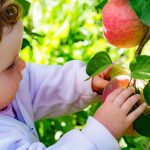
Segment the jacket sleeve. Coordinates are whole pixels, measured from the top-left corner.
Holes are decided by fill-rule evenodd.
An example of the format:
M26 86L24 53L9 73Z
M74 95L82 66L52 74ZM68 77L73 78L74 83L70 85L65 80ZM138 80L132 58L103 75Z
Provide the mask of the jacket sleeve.
M83 62L74 60L74 61L67 62L64 66L54 65L51 66L35 64L27 64L27 70L29 77L29 82L31 98L32 99L33 111L35 120L45 117L51 117L60 116L71 113L76 112L86 107L90 104L98 100L99 98L92 90L91 83L91 79L86 81L85 81L88 77L85 70L85 65Z
M93 118L89 117L87 122L85 128L81 131L77 129L72 130L60 138L58 142L57 142L53 145L47 148L44 144L33 138L32 134L30 132L27 127L23 127L23 125L19 123L19 121L15 124L15 119L5 120L4 121L2 117L0 117L1 120L0 125L0 146L2 150L120 150L119 145L117 141L104 126L97 121Z

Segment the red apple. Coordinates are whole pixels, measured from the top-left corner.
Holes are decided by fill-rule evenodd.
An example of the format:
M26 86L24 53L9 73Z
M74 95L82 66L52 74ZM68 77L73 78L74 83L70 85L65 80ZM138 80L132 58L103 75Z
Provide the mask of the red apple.
M136 46L139 44L144 36L148 31L148 26L147 26L141 22L135 13L131 8L128 0L110 0L104 7L102 11L102 16L104 32L104 35L107 41L111 44L117 47L124 48L128 48Z
M115 90L120 87L127 88L129 84L130 80L130 77L126 75L121 75L111 80L105 88L102 94L102 103L104 103L108 95ZM133 127L133 123L124 134L124 135L129 136L133 136L137 134L137 133Z
M103 91L102 96L102 104L104 102L109 94L115 90L120 87L127 88L129 84L130 80L130 77L126 75L121 75L111 80L108 84Z

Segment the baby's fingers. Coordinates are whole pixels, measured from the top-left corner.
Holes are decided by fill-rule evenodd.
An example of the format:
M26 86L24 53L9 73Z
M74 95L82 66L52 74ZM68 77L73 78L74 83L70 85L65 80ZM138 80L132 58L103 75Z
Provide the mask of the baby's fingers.
M121 106L128 98L130 96L134 93L134 88L129 88L125 90L119 94L117 96L115 100L116 105L120 107L121 107Z
M127 115L132 108L137 102L139 99L140 101L141 96L139 94L135 94L137 95L134 95L128 98L125 102L121 107L122 110L125 115Z
M117 96L118 95L123 91L125 90L123 88L119 88L115 90L107 96L107 100L105 101L108 101L113 102Z
M147 105L148 104L144 103L142 104L128 115L127 118L127 120L131 123L137 119L144 111L146 108Z
M108 67L105 71L100 73L99 76L100 77L107 80L108 79L110 79L110 72L112 68L113 65L112 65Z

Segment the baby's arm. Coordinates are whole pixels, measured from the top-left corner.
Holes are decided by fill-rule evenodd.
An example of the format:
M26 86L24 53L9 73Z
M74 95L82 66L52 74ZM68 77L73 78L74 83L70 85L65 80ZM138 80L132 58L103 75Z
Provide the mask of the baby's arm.
M61 137L58 142L51 146L46 148L46 146L36 138L35 137L32 133L29 128L19 121L10 117L4 116L0 116L0 148L3 150L119 150L119 146L116 139L115 141L115 139L105 127L92 117L89 117L87 122L85 128L81 131L77 129L72 130Z
M110 94L107 98L104 104L98 109L93 118L89 117L87 122L83 130L75 129L67 133L55 144L51 146L46 148L44 144L35 139L27 126L20 122L10 117L4 116L0 116L0 140L1 138L0 145L1 149L14 150L18 149L27 150L84 150L119 150L119 145L117 141L120 137L132 123L144 110L146 108L144 104L138 107L138 108L131 112L130 111L133 106L139 99L139 95L129 96L133 93L133 89L129 89L125 90L120 88Z
M125 89L121 88L119 88L113 92L109 95L104 103L96 112L94 118L104 125L112 134L116 139L119 139L132 124L141 114L146 108L146 103L141 104L141 105L134 110L130 111L133 107L138 101L141 98L139 94L132 95L134 92L134 88Z
M34 64L27 64L27 76L29 76L29 84L31 96L31 100L33 105L33 109L35 120L39 119L43 117L51 117L60 116L71 113L79 111L84 108L88 106L90 104L98 100L98 98L99 98L95 92L93 92L92 85L92 79L85 81L88 77L85 70L86 68L85 64L83 62L74 60L74 61L67 62L64 66L54 65L50 66Z

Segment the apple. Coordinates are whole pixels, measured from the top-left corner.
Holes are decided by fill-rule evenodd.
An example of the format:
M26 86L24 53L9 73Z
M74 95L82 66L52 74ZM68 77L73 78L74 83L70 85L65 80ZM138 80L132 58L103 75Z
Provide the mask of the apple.
M121 75L111 80L107 85L103 91L102 96L102 103L105 102L106 99L109 94L115 90L120 87L127 88L129 84L130 80L130 77L126 75Z
M109 43L117 47L124 48L128 48L138 46L141 41L145 35L148 31L148 26L147 26L141 22L135 13L131 8L128 0L110 0L104 7L102 11L102 17L104 33L104 36Z
M125 64L121 61L118 61L114 63L111 69L110 73L111 79L104 89L102 95L102 103L104 102L109 94L115 90L120 87L127 88L129 84L130 80L129 74L129 70Z
M133 86L133 82L130 83L131 77L130 79L129 73L130 75L129 71L122 62L120 63L116 63L118 64L113 65L111 71L110 70L111 79L104 89L102 94L102 98L101 100L103 104L107 98L108 95L115 90L120 87L127 88L128 88L129 84L131 85L129 86ZM147 106L147 107L143 113L128 129L124 134L124 135L129 136L134 136L138 134L139 133L142 135L146 136L150 136L149 124L150 118L150 106ZM136 80L136 82L134 83L137 90L136 89L136 93L140 94L141 95L141 99L135 104L134 108L138 107L140 105L147 100L145 100L143 94L143 90L146 84L147 83L143 80ZM142 125L142 130L141 128Z

